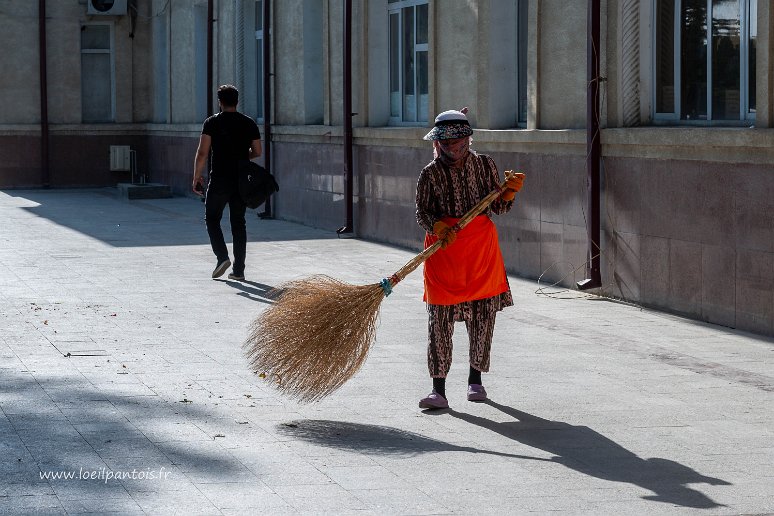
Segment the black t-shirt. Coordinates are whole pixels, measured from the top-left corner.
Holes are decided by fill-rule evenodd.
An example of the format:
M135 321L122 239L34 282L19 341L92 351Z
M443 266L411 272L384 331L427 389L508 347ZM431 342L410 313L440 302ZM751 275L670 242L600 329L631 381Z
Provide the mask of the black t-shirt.
M259 128L253 119L241 113L234 111L224 111L207 118L203 124L202 133L211 136L212 160L211 178L216 179L228 179L237 180L238 161L249 159L251 142L260 138Z

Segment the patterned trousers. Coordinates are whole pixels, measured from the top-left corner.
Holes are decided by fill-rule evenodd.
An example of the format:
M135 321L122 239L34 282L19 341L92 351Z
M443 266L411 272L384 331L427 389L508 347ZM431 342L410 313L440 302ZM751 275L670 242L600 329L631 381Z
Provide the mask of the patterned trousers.
M490 353L497 309L492 302L493 298L481 300L464 302L456 305L427 305L429 317L428 330L428 367L431 378L444 378L448 375L452 360L452 339L455 321L464 321L469 335L469 354L470 366L481 372L488 372L490 363Z

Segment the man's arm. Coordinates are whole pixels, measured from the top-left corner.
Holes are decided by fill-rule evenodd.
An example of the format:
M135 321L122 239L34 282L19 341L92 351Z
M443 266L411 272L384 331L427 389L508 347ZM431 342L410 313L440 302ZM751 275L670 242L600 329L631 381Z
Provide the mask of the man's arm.
M201 134L200 139L195 158L192 186L193 191L202 196L204 189L203 172L207 162L211 146L211 136L206 134Z
M261 156L262 152L261 139L256 139L251 142L249 157L249 159L253 159Z

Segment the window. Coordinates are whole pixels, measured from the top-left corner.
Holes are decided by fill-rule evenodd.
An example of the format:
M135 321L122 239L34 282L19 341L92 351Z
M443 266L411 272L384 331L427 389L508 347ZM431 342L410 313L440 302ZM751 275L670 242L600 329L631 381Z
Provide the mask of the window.
M656 0L654 15L655 38L654 51L655 72L654 103L656 120L678 120L703 123L753 119L755 112L755 55L757 35L757 0Z
M111 25L107 24L90 24L81 26L81 91L82 119L83 123L106 122L112 122L114 118L114 84Z
M746 82L747 100L747 108L748 118L756 112L756 76L757 72L756 67L757 27L757 0L750 0L747 16L748 22L747 28L749 33L749 42L746 48L746 58L742 61L747 63L747 68L748 72L745 78Z
M389 56L390 116L391 122L426 122L428 118L428 5L426 1L406 0L388 0L389 28Z

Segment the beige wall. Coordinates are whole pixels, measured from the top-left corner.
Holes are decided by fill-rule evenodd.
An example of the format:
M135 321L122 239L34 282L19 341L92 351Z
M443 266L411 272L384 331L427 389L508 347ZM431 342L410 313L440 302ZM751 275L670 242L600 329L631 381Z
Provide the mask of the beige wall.
M52 5L47 3L47 18L46 27L47 35L48 107L49 121L54 124L72 124L81 122L81 84L79 71L81 67L80 40L80 25L86 21L85 7L73 2L63 2ZM115 41L115 26L113 36Z
M586 96L586 2L568 2L561 0L540 0L539 35L538 75L539 73L538 108L539 129L585 128Z
M275 123L284 125L291 124L303 124L304 117L303 82L304 77L302 56L303 42L303 21L301 17L301 8L304 0L290 0L283 2L275 2L275 30L282 30L283 38L276 39L274 51L275 61L274 119Z
M436 80L430 82L434 84L435 106L431 106L431 112L427 118L432 120L437 112L469 106L473 108L479 92L479 69L477 60L483 56L477 35L479 23L479 7L475 3L453 0L435 10L434 19L438 26L434 33L434 40ZM471 109L470 117L471 123L476 124L480 113L475 109Z
M171 25L169 29L172 43L172 57L170 65L170 71L171 85L170 89L171 103L171 120L172 124L195 122L195 104L196 100L195 77L195 42L193 29L195 16L190 1L182 0L171 0L169 4Z
M127 65L131 79L131 89L128 93L132 96L131 111L127 113L127 122L140 121L153 121L153 84L151 71L153 66L152 51L153 47L151 23L137 23L134 29L134 37L130 39L131 60ZM143 2L138 4L139 15L149 17L152 13L152 2L148 3Z
M5 52L3 71L0 75L0 103L2 107L0 123L9 124L25 124L37 121L40 115L38 59L38 16L37 3L20 1L15 1L12 9L0 8L0 41L2 48L15 49L13 53ZM5 59L13 57L13 62L9 63ZM33 64L23 67L22 63Z
M725 129L603 129L602 290L605 295L707 321L769 335L774 333L774 173L773 130ZM501 170L513 168L527 172L527 180L511 214L495 218L507 267L511 273L570 288L585 275L586 241L585 131L475 131L475 148L493 156ZM355 230L363 237L420 250L423 236L413 217L417 173L431 158L430 144L421 140L424 128L386 129L356 128ZM275 204L277 216L333 231L344 223L341 131L323 134L323 128L278 127L275 148L281 192Z
M756 85L757 97L756 127L774 127L774 73L772 73L772 65L774 58L774 10L770 2L758 1L758 18L759 40L756 59L756 67L763 72L758 74Z

